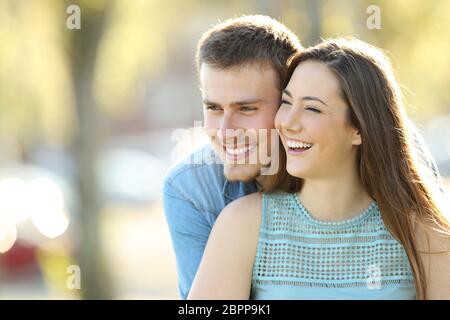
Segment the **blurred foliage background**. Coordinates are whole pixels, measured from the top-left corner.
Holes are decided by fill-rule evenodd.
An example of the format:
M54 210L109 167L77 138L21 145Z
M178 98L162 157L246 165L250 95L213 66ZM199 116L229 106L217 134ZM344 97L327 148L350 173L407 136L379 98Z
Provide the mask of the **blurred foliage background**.
M202 142L186 138L187 130L203 119L194 60L197 40L211 25L227 18L244 14L266 14L281 21L297 34L305 47L316 43L321 37L354 36L386 50L391 58L403 87L408 112L423 134L444 176L450 175L450 37L450 0L388 0L383 1L321 0L251 0L245 1L163 0L0 0L0 253L0 299L107 298L165 299L178 298L175 261L161 206L161 188L164 175L170 165ZM81 29L68 30L66 22L70 15L66 9L72 4L80 7ZM378 5L381 15L381 28L370 30L367 26L369 5ZM79 266L81 283L75 288L67 283L77 283L72 266Z

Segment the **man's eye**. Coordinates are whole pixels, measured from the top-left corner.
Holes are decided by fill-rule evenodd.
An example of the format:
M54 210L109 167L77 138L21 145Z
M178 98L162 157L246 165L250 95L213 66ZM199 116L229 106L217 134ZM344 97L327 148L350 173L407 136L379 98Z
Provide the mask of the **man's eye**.
M306 107L305 110L307 110L317 113L321 113L321 110L318 109L313 107Z
M218 106L209 105L211 106L207 106L206 109L208 110L215 111L219 111L223 109Z
M245 106L241 106L240 109L240 110L245 112L257 110L255 109L257 108L253 107Z

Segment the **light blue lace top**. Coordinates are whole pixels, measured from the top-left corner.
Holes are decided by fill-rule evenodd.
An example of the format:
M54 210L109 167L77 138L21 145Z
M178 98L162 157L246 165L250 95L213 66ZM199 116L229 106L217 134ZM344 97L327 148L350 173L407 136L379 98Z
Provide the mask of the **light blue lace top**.
M392 299L415 299L415 289L410 265L403 247L390 233L385 227L377 204L373 202L364 212L350 220L335 222L328 222L316 220L311 216L295 194L280 192L269 194L263 194L263 211L255 263L253 267L251 299Z

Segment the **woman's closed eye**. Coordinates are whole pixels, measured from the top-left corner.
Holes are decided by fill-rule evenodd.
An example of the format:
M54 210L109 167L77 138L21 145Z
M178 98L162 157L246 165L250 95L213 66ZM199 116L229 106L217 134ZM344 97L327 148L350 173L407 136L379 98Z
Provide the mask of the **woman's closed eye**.
M282 105L285 105L292 106L291 102L288 101L283 99L282 101L281 99L280 106Z
M309 106L305 107L305 110L307 110L317 113L321 113L323 112L319 109L315 107Z

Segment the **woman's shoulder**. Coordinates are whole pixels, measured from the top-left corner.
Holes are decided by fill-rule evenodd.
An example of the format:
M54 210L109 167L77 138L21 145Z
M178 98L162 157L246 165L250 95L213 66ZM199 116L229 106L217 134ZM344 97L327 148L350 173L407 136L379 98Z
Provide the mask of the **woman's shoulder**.
M260 192L256 192L237 199L228 204L219 215L217 219L214 227L225 230L232 230L233 233L238 233L243 232L251 235L249 231L253 230L254 232L258 232L261 219L262 205L262 195Z
M427 221L416 218L415 233L416 245L419 252L424 269L424 273L427 280L427 299L450 299L450 235L441 229L435 222Z
M258 217L261 213L262 207L262 198L263 196L261 192L257 192L239 198L233 201L226 206L221 213L220 216L228 216L233 219L235 218L240 220L243 219L254 219Z

